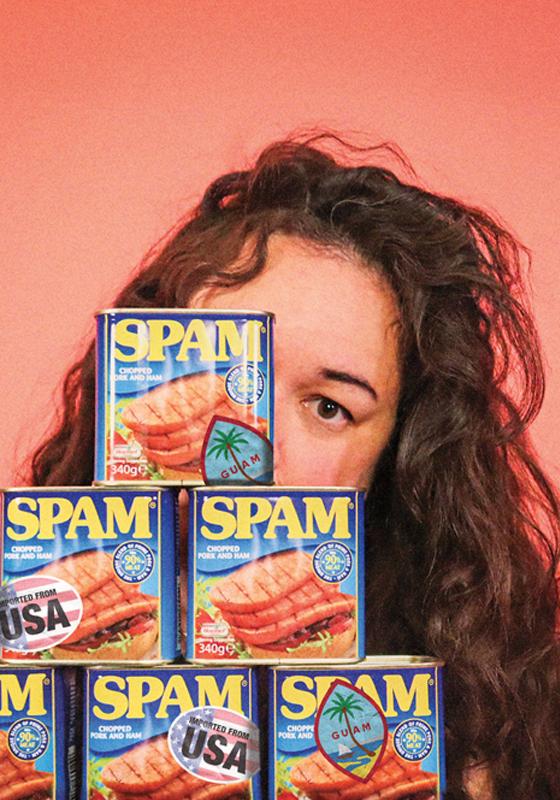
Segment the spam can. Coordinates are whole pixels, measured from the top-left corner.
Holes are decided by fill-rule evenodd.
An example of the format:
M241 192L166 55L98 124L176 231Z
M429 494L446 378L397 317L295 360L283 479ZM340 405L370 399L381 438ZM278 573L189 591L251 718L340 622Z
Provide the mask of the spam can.
M279 666L270 671L270 698L269 775L270 797L285 800L321 800L332 797L338 800L363 800L382 797L439 800L445 796L445 769L442 676L442 663L424 657L369 657L362 663L342 668L334 667L296 669Z
M261 800L258 711L255 679L251 670L240 668L208 670L184 665L157 669L126 669L90 668L85 673L84 759L81 800L126 800L133 797L137 800Z
M78 800L77 732L74 722L78 707L76 671L47 668L1 666L0 671L0 774L2 781L1 795L4 800L18 800L22 798L37 800Z
M220 488L194 489L190 491L188 547L187 659L199 663L236 662L272 664L286 662L353 662L363 657L364 639L363 494L355 489L331 488Z
M80 488L8 489L1 494L3 513L0 603L0 640L4 661L89 662L143 662L160 663L173 660L179 654L178 615L178 557L177 498L173 490L150 487L144 490Z
M260 312L118 309L97 314L97 358L95 483L141 484L150 483L183 485L218 484L272 484L273 396L272 315Z

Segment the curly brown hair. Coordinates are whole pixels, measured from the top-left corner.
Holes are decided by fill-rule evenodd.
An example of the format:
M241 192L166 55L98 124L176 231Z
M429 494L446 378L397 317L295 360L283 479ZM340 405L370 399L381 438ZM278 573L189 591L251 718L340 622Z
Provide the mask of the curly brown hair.
M367 636L369 653L430 654L447 662L445 695L449 799L465 797L464 770L477 762L486 765L499 799L560 798L560 655L554 632L557 605L558 501L527 440L526 429L540 408L544 383L537 336L522 294L522 268L528 254L509 232L487 214L398 178L391 169L362 162L386 155L387 146L362 152L334 137L318 136L304 140L288 139L266 148L253 168L225 175L211 184L198 206L148 257L114 303L121 307L174 307L187 305L194 292L205 285L230 286L247 282L265 267L268 236L277 231L356 254L389 283L400 306L403 385L396 427L377 468L367 500ZM92 481L94 397L94 345L65 379L63 412L55 433L37 450L32 461L32 482L37 485L86 484Z

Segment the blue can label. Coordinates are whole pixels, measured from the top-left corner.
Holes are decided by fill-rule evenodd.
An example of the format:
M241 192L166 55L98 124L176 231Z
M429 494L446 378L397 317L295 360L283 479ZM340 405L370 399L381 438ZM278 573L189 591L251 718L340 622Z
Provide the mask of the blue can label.
M271 796L301 797L317 800L336 790L343 796L361 797L425 795L439 800L445 794L444 740L441 666L422 658L385 658L379 657L345 668L302 669L276 668L270 672L271 698L269 765Z
M112 798L127 794L142 797L149 789L150 795L191 800L218 798L241 800L261 800L259 745L256 686L252 672L246 669L201 670L194 667L178 666L152 670L130 669L125 670L91 669L86 674L85 760L83 774L83 800L93 797Z
M176 497L172 491L154 488L150 490L60 488L49 490L12 490L3 493L3 534L2 585L0 589L0 641L3 659L74 661L140 661L157 662L174 659L178 654L178 579Z
M187 657L191 660L211 663L244 660L259 663L277 663L302 660L309 662L334 661L354 662L363 655L363 496L355 490L310 488L306 489L192 489L189 507L189 548L187 623Z
M97 327L96 481L100 483L145 483L245 485L272 483L273 372L272 359L272 318L270 314L254 312L119 309L99 314Z
M75 800L77 796L77 766L75 762L75 741L71 736L72 725L69 718L76 713L76 695L77 689L75 671L69 669L65 675L62 670L0 666L0 774L10 787L10 797L54 798L58 800Z

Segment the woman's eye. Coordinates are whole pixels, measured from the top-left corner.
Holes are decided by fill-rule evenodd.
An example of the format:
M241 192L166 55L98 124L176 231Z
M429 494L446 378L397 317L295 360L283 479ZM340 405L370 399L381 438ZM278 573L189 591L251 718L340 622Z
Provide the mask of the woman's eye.
M339 405L335 402L329 399L325 398L320 398L317 403L317 411L318 415L324 419L332 419L336 417L338 413L342 410Z
M323 421L331 423L335 427L344 427L348 422L352 422L353 418L348 410L336 402L326 397L321 396L306 401L305 405L309 408Z

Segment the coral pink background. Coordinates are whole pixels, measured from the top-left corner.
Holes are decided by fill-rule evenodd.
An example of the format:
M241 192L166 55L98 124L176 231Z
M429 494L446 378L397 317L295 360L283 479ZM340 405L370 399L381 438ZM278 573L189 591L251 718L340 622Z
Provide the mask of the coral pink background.
M297 128L320 124L344 131L363 131L374 141L392 139L403 148L428 186L497 211L534 253L534 306L548 361L548 390L545 407L532 432L546 464L555 472L560 441L560 377L557 335L560 315L558 253L560 193L560 60L558 38L560 7L555 0L464 2L447 0L227 0L95 0L91 2L3 0L0 40L3 82L0 124L2 159L2 293L0 485L15 482L15 466L42 435L54 407L54 391L64 371L92 330L92 312L105 306L150 245L194 202L210 179L249 160L262 145Z

